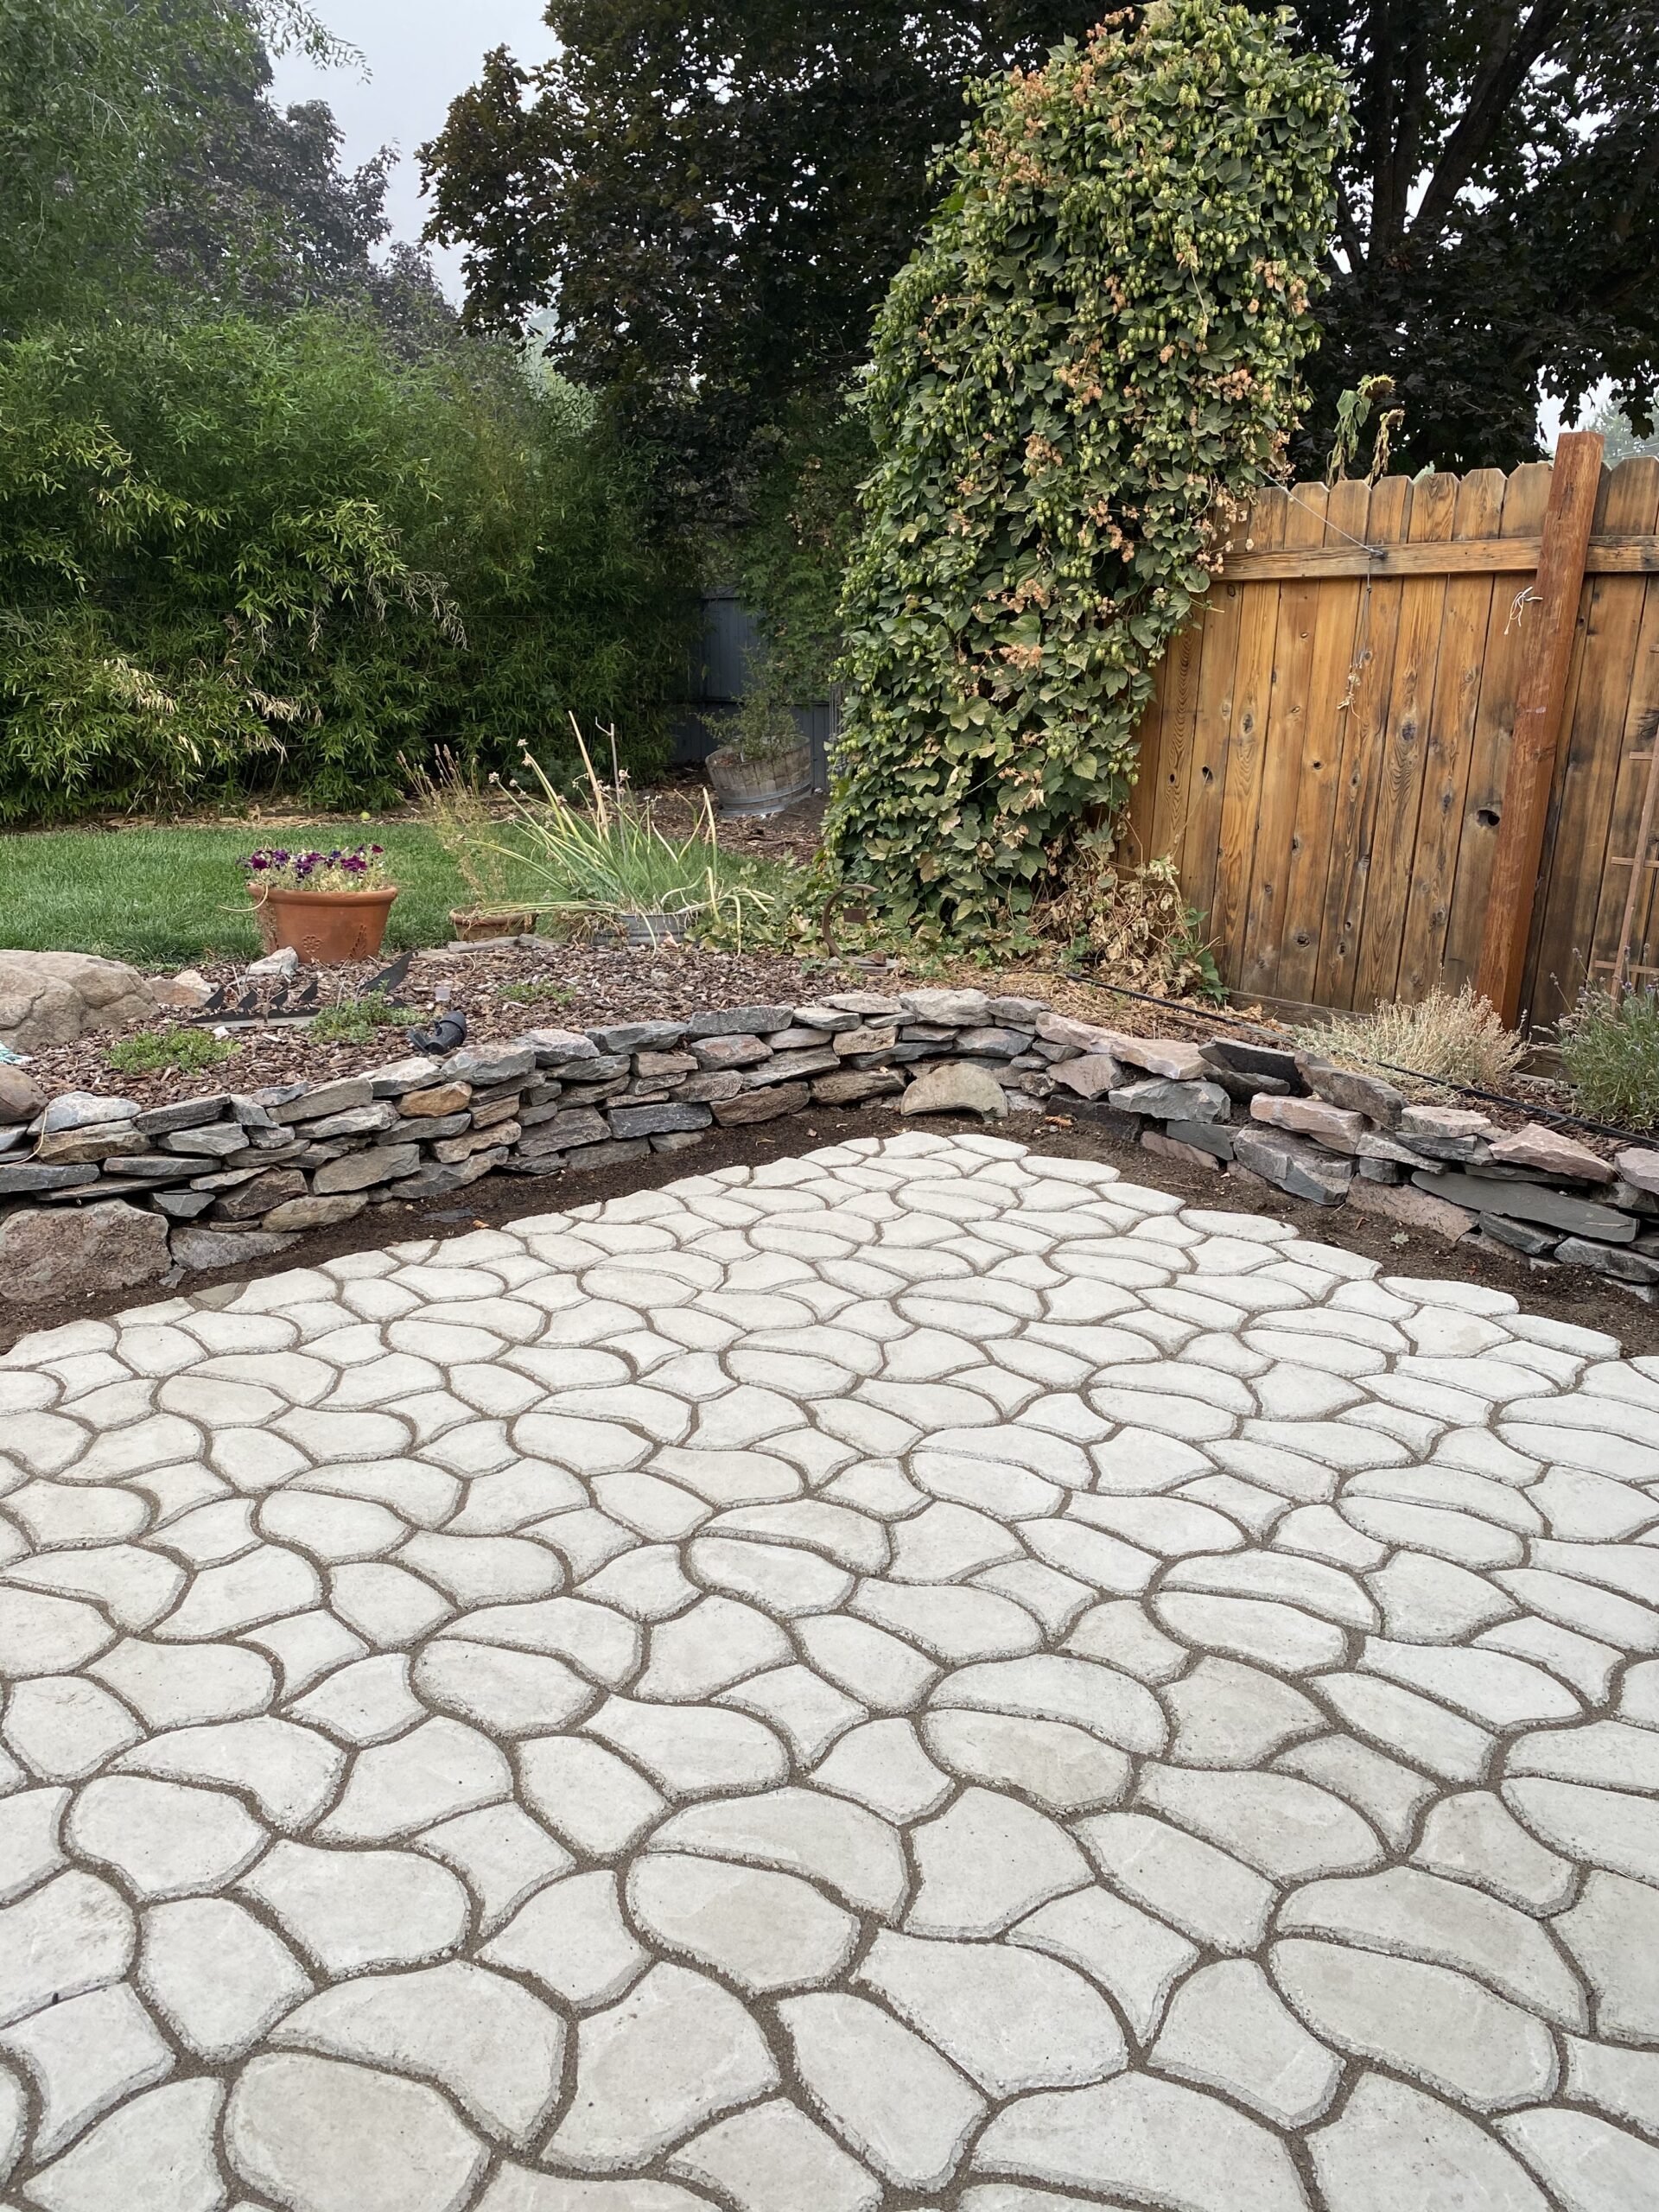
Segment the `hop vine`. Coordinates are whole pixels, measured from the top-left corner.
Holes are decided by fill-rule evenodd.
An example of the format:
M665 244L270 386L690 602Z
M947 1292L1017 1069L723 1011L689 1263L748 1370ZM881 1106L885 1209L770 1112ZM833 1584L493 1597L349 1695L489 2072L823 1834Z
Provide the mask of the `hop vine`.
M971 938L998 934L1055 893L1078 837L1121 810L1134 778L1135 738L1161 653L1219 565L1218 523L1283 472L1333 213L1333 163L1348 127L1344 80L1330 61L1297 50L1289 11L1267 17L1218 0L1158 0L1134 29L1123 16L1055 50L1046 67L976 87L969 129L938 170L944 204L880 312L865 403L876 456L842 607L849 699L827 835L831 872L873 890L892 919Z

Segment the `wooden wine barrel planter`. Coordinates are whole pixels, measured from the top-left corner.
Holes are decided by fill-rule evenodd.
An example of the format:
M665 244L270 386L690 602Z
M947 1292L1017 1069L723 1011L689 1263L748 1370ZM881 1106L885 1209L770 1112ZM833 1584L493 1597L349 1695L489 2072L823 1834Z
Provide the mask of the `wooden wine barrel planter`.
M763 815L778 811L810 794L813 780L810 744L804 741L785 753L762 760L745 760L734 747L723 747L709 756L705 765L723 815Z

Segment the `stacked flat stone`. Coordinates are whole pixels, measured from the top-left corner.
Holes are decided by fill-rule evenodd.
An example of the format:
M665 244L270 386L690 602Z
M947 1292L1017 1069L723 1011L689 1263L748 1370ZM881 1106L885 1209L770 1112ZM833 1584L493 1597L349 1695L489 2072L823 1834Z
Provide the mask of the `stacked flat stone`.
M358 1076L142 1107L131 1100L73 1091L45 1102L22 1071L0 1071L0 1299L44 1300L70 1288L122 1287L158 1279L173 1265L219 1268L284 1249L283 1240L350 1220L371 1206L446 1196L497 1172L540 1177L619 1166L696 1146L710 1130L770 1122L818 1106L1058 1113L1096 1120L1149 1150L1325 1206L1344 1204L1452 1239L1472 1233L1541 1261L1580 1265L1643 1292L1659 1281L1659 1151L1630 1149L1611 1164L1573 1140L1536 1125L1506 1135L1483 1114L1412 1104L1389 1083L1269 1046L1132 1036L1054 1012L1039 1000L969 989L921 988L893 994L851 989L804 1005L756 1005L573 1031L544 1028L438 1058L411 1058Z
M1507 1133L1481 1111L1413 1103L1393 1084L1303 1054L1219 1038L1204 1044L1133 1038L1096 1029L1075 1058L1052 1071L1056 1084L1077 1096L1077 1111L1106 1121L1154 1153L1236 1175L1321 1206L1346 1205L1455 1241L1472 1233L1537 1260L1580 1266L1644 1291L1659 1282L1659 1151L1630 1147L1611 1162L1562 1132L1535 1123ZM1050 1017L1039 1028L1039 1039L1085 1028Z

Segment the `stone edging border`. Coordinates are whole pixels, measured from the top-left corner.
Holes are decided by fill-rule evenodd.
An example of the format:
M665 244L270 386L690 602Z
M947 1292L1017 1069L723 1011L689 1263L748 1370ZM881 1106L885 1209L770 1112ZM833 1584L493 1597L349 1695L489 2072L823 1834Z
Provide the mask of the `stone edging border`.
M1505 1135L1480 1113L1412 1104L1389 1084L1283 1050L1218 1037L1204 1043L1133 1037L1054 1012L1040 1000L931 988L892 995L855 989L801 1006L753 1006L575 1031L542 1029L437 1059L410 1058L348 1078L188 1100L153 1109L79 1091L53 1098L29 1127L29 1156L0 1152L0 1300L23 1304L162 1281L178 1269L216 1269L267 1257L376 1205L438 1197L499 1172L543 1177L622 1164L696 1146L710 1130L770 1121L816 1106L899 1102L899 1112L970 1109L992 1119L1058 1103L1158 1154L1324 1206L1344 1205L1452 1240L1474 1234L1543 1263L1581 1265L1651 1300L1659 1280L1659 1150L1627 1149L1611 1165L1570 1138L1536 1124Z

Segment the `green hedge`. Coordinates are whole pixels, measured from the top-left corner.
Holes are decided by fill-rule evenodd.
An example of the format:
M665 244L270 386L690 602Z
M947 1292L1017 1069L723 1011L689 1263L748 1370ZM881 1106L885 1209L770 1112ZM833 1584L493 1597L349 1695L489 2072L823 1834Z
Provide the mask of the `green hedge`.
M163 810L283 790L332 807L374 806L399 787L397 757L442 740L505 766L526 741L559 772L574 758L568 716L617 726L623 758L638 771L661 759L666 705L682 693L691 609L686 563L652 542L634 473L600 432L579 393L527 366L505 346L461 340L410 365L368 322L314 313L270 326L234 316L42 332L0 346L0 821L67 820L95 810Z

